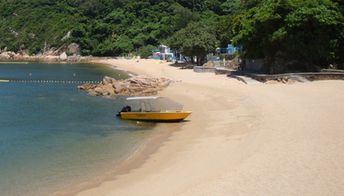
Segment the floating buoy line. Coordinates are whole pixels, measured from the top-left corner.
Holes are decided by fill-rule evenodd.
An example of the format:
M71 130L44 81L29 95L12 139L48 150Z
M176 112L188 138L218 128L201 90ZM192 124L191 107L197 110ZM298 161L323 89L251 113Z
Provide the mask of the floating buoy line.
M100 83L100 81L85 81L67 80L14 80L0 79L0 83L39 83L56 84L86 84L84 83L95 84Z

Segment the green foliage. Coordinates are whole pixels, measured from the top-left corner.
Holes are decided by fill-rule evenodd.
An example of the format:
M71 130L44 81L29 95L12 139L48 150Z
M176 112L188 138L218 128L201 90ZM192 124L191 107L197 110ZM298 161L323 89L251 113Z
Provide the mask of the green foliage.
M202 65L204 61L205 56L209 53L213 52L216 48L217 44L216 34L214 24L207 22L200 21L202 22L191 23L185 28L175 33L168 41L168 45L182 53L183 55L192 57L197 55L197 61L198 65Z
M243 5L241 1L242 0L228 0L223 3L222 2L221 8L224 14L229 15L230 15L240 12L242 9L243 11Z
M140 48L137 52L137 55L141 56L141 58L147 58L152 55L152 52L155 48L156 50L156 47L152 45L146 45L148 46L144 46Z
M6 1L2 0L0 3L0 36L5 39L0 40L0 45L6 46L10 49L16 51L26 48L32 52L37 52L39 48L43 48L45 41L51 46L59 46L63 42L62 39L77 21L74 17L66 13L73 10L68 10L61 6L61 4L54 1L22 1L16 0ZM60 11L64 9L64 13Z
M260 3L247 11L242 13L237 16L240 20L235 21L236 30L233 34L233 41L243 47L243 56L250 58L264 58L267 65L271 72L280 72L287 68L304 69L308 70L313 69L317 66L325 66L341 59L344 53L338 53L343 47L342 40L344 25L344 19L342 14L334 3L328 0L268 0ZM284 67L280 67L276 70L276 64L278 62L279 66L284 65Z
M199 20L202 13L210 10L213 12L220 12L220 5L223 1L203 1L197 0L191 1L165 0L79 0L72 1L59 0L0 0L0 35L2 38L0 41L0 47L6 47L12 50L17 51L21 49L26 49L33 53L41 52L46 43L48 47L58 47L66 43L77 42L81 47L83 55L118 55L130 52L136 51L144 46L151 45L157 46L164 40L180 29L185 28L190 22ZM70 39L62 39L68 32L72 32Z
M74 42L80 45L82 55L113 56L131 53L135 53L145 57L149 56L152 49L162 43L168 43L175 49L188 56L197 56L199 65L203 62L205 55L220 46L225 47L229 43L240 45L242 49L240 55L244 58L264 58L270 71L277 72L283 71L283 68L312 69L317 66L326 66L330 63L344 64L344 0L200 0L76 0L72 1L62 0L0 0L0 49L6 47L12 51L26 50L33 54L41 52L45 46L58 48L62 45ZM65 37L71 31L71 37Z
M130 52L133 51L134 47L129 37L125 35L123 35L119 37L114 44L114 54L125 54Z

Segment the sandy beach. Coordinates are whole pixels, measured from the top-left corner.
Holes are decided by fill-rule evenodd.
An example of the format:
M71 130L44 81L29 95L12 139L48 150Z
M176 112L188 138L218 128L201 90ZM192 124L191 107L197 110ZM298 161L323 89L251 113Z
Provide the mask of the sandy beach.
M222 75L216 75L209 73L196 73L191 70L182 70L154 60L107 60L97 60L97 63L111 64L111 66L138 74L156 77L166 77L180 82L175 83L159 94L178 101L185 105L185 109L194 111L192 115L180 129L173 132L161 143L155 151L133 168L119 175L113 180L106 181L96 187L82 191L76 195L126 195L130 196L157 195L344 195L344 189L344 119L344 81L320 81L287 85L283 84L271 84L253 83L247 85L241 82Z

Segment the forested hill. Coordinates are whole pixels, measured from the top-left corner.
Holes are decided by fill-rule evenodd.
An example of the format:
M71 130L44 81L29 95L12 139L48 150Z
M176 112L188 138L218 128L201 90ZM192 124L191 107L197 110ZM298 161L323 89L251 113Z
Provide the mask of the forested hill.
M241 47L240 56L246 58L262 58L270 70L278 70L284 67L292 67L310 69L320 66L327 66L331 63L340 65L344 64L344 0L338 0L72 0L0 0L0 49L6 48L12 51L26 50L33 54L41 53L44 48L58 47L65 44L75 43L80 44L82 55L111 56L125 54L132 52L146 57L152 49L160 44L166 44L188 56L197 56L201 63L206 54L213 51L217 47L226 46L229 42Z
M156 46L163 40L167 38L180 29L184 28L191 21L196 21L206 17L214 17L223 14L223 9L226 5L226 1L222 0L196 0L192 1L184 0L75 0L71 1L67 0L1 0L0 7L0 48L7 47L9 50L16 51L20 49L28 49L32 53L37 53L44 47L45 41L51 47L58 46L66 42L75 42L81 45L83 54L102 55L117 55L149 47ZM64 37L71 31L71 38Z

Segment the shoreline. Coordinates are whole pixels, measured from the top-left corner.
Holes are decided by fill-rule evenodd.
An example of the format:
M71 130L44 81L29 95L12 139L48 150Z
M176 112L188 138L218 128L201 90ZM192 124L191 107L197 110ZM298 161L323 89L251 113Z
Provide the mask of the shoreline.
M183 131L182 127L188 123L192 123L192 121L187 120L187 122L180 124L181 128L174 130L168 129L170 130L166 131L165 136L161 137L153 133L151 137L149 142L147 142L138 149L133 154L129 155L129 159L124 161L116 168L114 173L111 172L112 177L103 178L100 183L89 185L91 186L85 186L77 191L69 192L66 195L74 194L83 196L84 192L88 195L87 191L97 189L105 183L115 182L119 179L124 175L130 175L131 170L140 169L141 166L145 164L145 162L150 160L159 150L159 149L163 148L165 143L169 141L174 135L177 132ZM137 75L144 75L152 77L167 77L166 75L162 75L155 73L152 74L143 70L130 67L126 64L107 62L110 61L121 62L125 61L132 64L137 65L141 63L133 60L119 59L103 59L101 60L93 60L88 63L105 65L113 69L123 71ZM172 98L176 96L176 94L178 98L185 98L184 95L178 95L175 93L168 92L177 84L173 84L159 93L160 96L166 96ZM160 61L152 60L142 60L151 64L155 64L169 67L170 63ZM159 125L152 130L154 131L161 130L163 126ZM122 169L122 166L128 163L129 161L129 167L125 166ZM209 123L203 122L202 127ZM239 81L237 85L242 85ZM177 69L179 68L170 67L173 69ZM228 78L223 77L224 81ZM92 192L90 195L96 194ZM189 99L190 103L193 101ZM188 70L189 72L193 70ZM178 89L178 83L177 86Z
M119 175L120 176L128 173L132 170L138 168L153 154L162 146L164 142L168 141L169 137L174 133L172 132L178 132L183 124L188 123L187 120L186 122L174 123L161 123L154 127L151 134L145 142L141 144L120 161L120 163L112 168L109 168L109 172L106 174L98 176L94 179L90 181L86 181L71 187L67 187L67 189L57 191L52 193L51 195L57 195L55 196L66 195L74 195L83 191L98 187L104 182L113 181L117 179ZM108 67L114 70L125 72L129 77L141 75L126 69L118 67L102 61L106 60L108 59L103 59L99 60L90 60L83 63L104 66Z
M159 126L153 128L152 132L153 131L161 130L162 127L169 131L160 131L157 133L149 133L151 134L148 139L141 144L120 161L118 165L108 169L108 172L105 174L101 174L94 179L85 181L62 190L57 191L50 194L55 196L74 195L79 193L83 191L98 187L104 182L116 180L118 176L123 175L128 173L132 170L139 167L140 165L148 159L150 155L155 153L164 142L168 140L171 135L171 131L178 131L178 127L174 127L161 125L157 125Z
M153 128L161 131L148 137L149 141L141 145L120 164L109 169L106 175L96 176L89 181L51 194L53 195L139 195L250 195L296 195L301 192L305 195L342 195L344 191L344 156L342 152L344 145L343 119L344 111L344 81L339 80L319 81L287 85L279 83L274 85L261 83L246 84L222 75L215 75L211 73L196 73L191 70L181 70L165 62L149 60L104 59L89 62L108 66L115 69L153 77L164 77L181 82L175 83L159 93L159 95L169 97L185 105L187 110L192 110L193 114L183 123L171 130L163 124Z
M75 195L224 195L239 195L268 194L279 195L283 194L294 195L302 191L305 195L324 194L329 193L340 194L344 193L344 157L341 152L344 147L344 134L342 130L344 123L341 118L344 114L344 92L344 81L319 81L307 83L297 83L290 85L277 84L271 85L261 83L246 85L234 79L207 73L198 74L190 70L181 70L164 63L149 60L131 61L133 60L110 59L98 61L122 69L129 70L135 73L155 77L164 77L183 82L168 87L158 95L169 97L180 102L194 112L187 122L176 132L172 132L168 139L159 146L142 164L127 173L119 175L115 180L105 181L98 186L90 189L84 190Z

